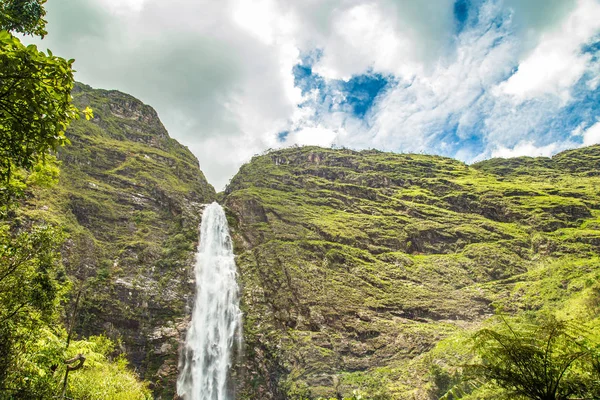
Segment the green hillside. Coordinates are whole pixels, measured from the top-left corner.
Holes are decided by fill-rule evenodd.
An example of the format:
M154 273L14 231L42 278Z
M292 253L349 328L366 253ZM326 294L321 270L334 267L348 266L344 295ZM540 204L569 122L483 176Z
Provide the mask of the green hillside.
M65 228L68 238L61 252L73 283L64 318L68 327L73 320L77 338L103 333L120 343L117 353L125 353L142 378L149 380L156 399L170 399L174 396L178 349L186 330L194 288L191 272L203 204L220 197L226 206L237 257L245 324L245 351L234 372L238 399L293 399L342 398L360 394L365 399L437 399L459 381L461 366L472 357L470 336L497 312L522 315L551 314L593 329L599 325L600 273L600 145L568 151L551 158L493 159L469 166L455 160L436 156L300 147L273 151L257 157L242 167L224 193L217 195L201 173L198 162L188 149L171 139L152 108L124 93L93 89L80 83L73 92L77 107L92 106L95 119L74 121L67 134L72 143L59 151L60 183L49 189L35 188L23 209L28 219L52 222ZM495 399L495 394L475 392L470 399Z
M452 364L470 349L463 339L499 309L506 313L549 312L560 317L597 325L600 296L600 145L560 153L552 158L493 159L469 166L458 161L437 156L300 147L269 152L244 165L223 194L234 236L243 293L246 350L239 396L248 399L300 399L348 396L356 389L368 399L433 399L445 392L455 368Z
M94 111L94 120L75 120L66 133L72 144L61 149L57 157L62 164L59 184L51 189L37 190L28 201L29 218L51 221L64 226L69 237L62 251L68 273L74 279L68 313L74 313L76 335L83 337L102 333L121 342L120 351L124 351L142 377L153 382L155 395L164 394L164 398L172 398L177 371L178 343L185 333L188 302L194 294L192 266L201 215L201 205L214 199L215 193L202 174L197 160L188 149L170 137L153 109L131 96L115 91L96 90L78 83L73 93L74 103L81 108L89 105Z

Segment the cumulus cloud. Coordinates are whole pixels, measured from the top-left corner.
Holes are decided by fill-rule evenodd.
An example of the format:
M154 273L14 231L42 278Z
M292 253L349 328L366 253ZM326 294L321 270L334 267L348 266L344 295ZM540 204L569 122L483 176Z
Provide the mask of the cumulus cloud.
M600 29L600 3L595 0L580 0L576 9L556 28L542 36L539 43L529 56L520 61L517 72L506 81L498 86L498 90L513 97L516 101L521 102L547 94L551 94L565 101L569 101L571 88L583 75L588 68L593 55L581 53L581 47L592 39Z
M515 42L507 36L506 26L491 27L498 11L495 5L489 5L479 14L483 20L479 27L464 33L457 39L456 51L453 56L440 61L430 73L421 73L408 82L401 82L378 103L378 108L373 117L373 127L370 131L372 140L376 146L390 150L398 149L413 151L433 151L439 153L456 146L456 142L466 139L471 135L471 131L481 117L480 113L469 114L479 103L487 88L492 84L503 78L509 71L506 66L513 64ZM449 126L455 129L455 134L448 134L447 130ZM366 138L359 134L356 140L358 144Z
M530 141L522 141L513 147L509 148L501 146L492 151L492 157L498 157L507 158L524 156L535 157L543 156L547 157L557 152L561 147L556 143L552 143L548 145L539 147Z
M354 4L350 7L336 9L331 16L330 34L320 45L323 49L323 56L315 67L315 72L328 79L348 79L355 75L363 73L370 69L407 78L415 75L422 66L422 61L433 54L438 55L436 51L451 40L452 16L452 1L444 0L436 0L427 3L411 1L367 2Z
M600 122L596 122L596 123L586 129L581 131L581 135L583 136L583 145L587 146L600 143Z
M582 51L599 36L600 6L597 0L319 0L171 0L64 0L47 2L49 36L41 43L63 57L76 58L77 79L94 86L128 92L155 107L170 133L193 151L210 181L220 190L243 162L267 148L296 144L339 145L395 151L421 151L456 156L468 161L494 155L512 155L527 152L550 154L568 145L595 142L599 64L597 50ZM570 133L579 125L589 127L578 136ZM307 72L300 82L297 66L304 65Z
M425 68L409 82L401 82L377 103L368 133L356 132L351 143L358 147L368 147L370 141L376 147L394 151L422 151L455 156L467 161L502 155L513 156L527 152L546 155L578 144L569 139L568 123L574 118L571 114L590 117L589 113L597 113L580 98L593 103L597 97L589 83L596 79L593 72L598 66L597 55L583 52L581 47L593 42L600 29L600 4L592 0L579 0L556 26L546 25L546 30L538 35L539 40L529 53L523 53L524 40L516 34L515 16L518 11L500 2L484 2L477 11L477 23L457 36L454 56L441 59L429 74ZM578 84L588 74L589 80L583 89Z

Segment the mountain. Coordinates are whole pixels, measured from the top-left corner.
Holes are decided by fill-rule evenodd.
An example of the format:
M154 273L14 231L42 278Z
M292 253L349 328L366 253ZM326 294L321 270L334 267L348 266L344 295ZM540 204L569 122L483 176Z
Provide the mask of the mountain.
M546 312L583 321L598 320L600 309L600 145L560 153L552 158L493 159L471 165L439 156L300 147L273 151L255 157L240 169L222 196L228 211L242 287L246 351L237 391L240 399L299 399L350 396L355 389L370 399L435 399L447 389L454 370L451 362L470 349L464 338L495 313Z
M174 382L177 375L178 344L185 332L189 310L194 293L193 274L193 259L197 243L202 204L215 200L215 190L207 182L196 159L188 149L169 137L155 110L129 95L116 91L97 90L78 83L73 93L74 103L81 109L89 105L94 111L93 121L79 120L72 123L67 133L71 143L60 150L56 158L62 163L59 184L51 189L39 190L28 201L29 217L55 222L64 226L69 236L62 252L68 273L73 279L72 298L67 308L67 323L73 325L76 336L105 334L118 341L140 376L152 382L156 398L173 398Z
M69 235L61 253L73 283L64 321L77 338L103 334L117 340L140 376L151 382L156 399L174 399L179 347L187 329L194 291L193 265L203 204L218 200L225 206L234 244L244 315L244 348L233 373L238 400L342 398L356 391L367 399L436 399L452 385L460 364L469 360L470 335L498 311L510 314L551 314L598 326L600 317L600 145L572 150L547 158L492 159L472 165L439 156L300 147L272 151L256 157L242 167L224 192L217 194L207 182L191 152L168 135L155 110L123 92L94 89L79 83L72 94L77 107L94 109L94 119L73 121L68 133L71 143L57 153L61 171L59 183L50 189L36 188L25 201L26 218L59 223Z

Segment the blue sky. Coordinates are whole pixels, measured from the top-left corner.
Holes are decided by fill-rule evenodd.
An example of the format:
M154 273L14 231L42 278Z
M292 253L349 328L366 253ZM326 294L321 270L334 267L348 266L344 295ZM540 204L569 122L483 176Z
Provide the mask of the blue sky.
M357 149L374 148L389 151L440 154L471 162L495 156L552 155L561 150L600 142L600 0L222 0L55 0L47 3L49 36L39 44L66 58L76 58L77 79L96 87L123 90L154 106L171 134L195 152L209 180L220 189L245 161L266 149L294 145L344 146Z
M452 156L470 162L494 156L550 155L564 149L589 144L595 141L588 130L596 124L600 115L600 90L597 83L600 42L597 23L591 22L588 32L574 32L575 39L563 41L561 36L569 33L569 26L583 20L575 8L564 16L562 24L545 31L531 49L524 49L519 26L514 17L515 9L507 8L503 2L458 0L453 3L453 28L447 35L449 53L437 60L438 64L433 71L421 71L403 76L393 73L393 69L376 71L373 67L362 73L335 79L328 79L313 70L324 54L320 50L315 57L306 57L294 67L295 84L305 96L312 91L316 94L300 106L313 106L315 121L325 120L333 113L345 113L341 127L349 120L355 123L346 140L356 148L374 147L391 151L409 152L414 151ZM456 92L430 90L435 84L455 86ZM556 59L564 57L572 63L545 68ZM382 116L390 118L398 126L377 125ZM534 64L535 70L520 69L520 62ZM578 63L585 65L570 76L570 66L577 68ZM332 131L336 129L336 122L327 125ZM345 139L333 142L344 146ZM479 63L488 64L483 72ZM580 2L581 11L586 6L585 2ZM291 135L287 130L283 141ZM590 2L589 6L597 9L597 5ZM395 115L384 109L391 108Z

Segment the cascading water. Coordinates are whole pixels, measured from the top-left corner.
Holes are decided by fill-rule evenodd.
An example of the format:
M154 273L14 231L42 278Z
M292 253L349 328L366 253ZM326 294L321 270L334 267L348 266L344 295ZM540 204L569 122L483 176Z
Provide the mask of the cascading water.
M232 356L235 349L241 347L241 313L239 307L239 291L236 279L237 273L227 221L224 211L220 205L215 202L206 207L202 216L200 241L195 268L196 286L197 290L190 327L187 332L185 346L180 358L180 373L177 383L177 394L186 400L229 400L233 398L228 380L232 363Z

